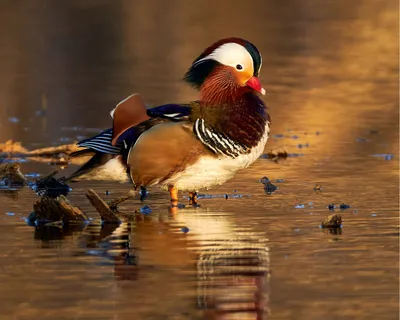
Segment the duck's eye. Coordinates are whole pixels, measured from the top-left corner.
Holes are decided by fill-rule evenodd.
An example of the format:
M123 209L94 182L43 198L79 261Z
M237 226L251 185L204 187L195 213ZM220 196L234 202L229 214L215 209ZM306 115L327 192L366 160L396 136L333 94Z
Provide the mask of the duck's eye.
M243 66L241 64L237 64L236 67L237 70L242 70L243 68Z

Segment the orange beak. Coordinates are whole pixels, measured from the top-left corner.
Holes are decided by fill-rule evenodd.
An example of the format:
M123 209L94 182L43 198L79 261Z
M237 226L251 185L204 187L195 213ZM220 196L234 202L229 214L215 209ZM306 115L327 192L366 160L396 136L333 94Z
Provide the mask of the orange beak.
M265 95L266 92L264 88L262 88L261 84L258 78L253 76L248 81L247 79L246 86L247 86L260 93L263 95Z

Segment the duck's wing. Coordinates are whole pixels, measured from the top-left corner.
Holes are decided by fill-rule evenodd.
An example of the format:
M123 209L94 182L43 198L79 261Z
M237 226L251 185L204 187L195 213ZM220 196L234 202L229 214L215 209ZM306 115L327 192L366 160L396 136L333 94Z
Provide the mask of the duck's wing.
M202 155L207 154L212 155L210 152L193 133L193 127L192 123L184 121L175 122L171 121L167 121L151 128L143 133L129 152L127 159L127 169L131 179L137 187L142 185L145 186L157 184L161 184L183 171L189 166L195 163Z

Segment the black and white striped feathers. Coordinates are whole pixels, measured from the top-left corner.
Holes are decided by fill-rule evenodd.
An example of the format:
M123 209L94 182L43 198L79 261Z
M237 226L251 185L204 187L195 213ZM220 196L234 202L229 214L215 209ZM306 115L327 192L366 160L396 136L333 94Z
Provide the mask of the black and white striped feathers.
M122 146L121 144L114 146L111 144L112 138L112 128L109 128L96 136L86 139L76 144L80 147L82 147L94 150L100 152L113 155L117 155L120 154Z
M226 135L222 133L216 131L206 126L204 119L198 119L194 122L193 129L195 134L200 141L208 148L214 153L224 155L233 158L249 153L249 148L234 141Z

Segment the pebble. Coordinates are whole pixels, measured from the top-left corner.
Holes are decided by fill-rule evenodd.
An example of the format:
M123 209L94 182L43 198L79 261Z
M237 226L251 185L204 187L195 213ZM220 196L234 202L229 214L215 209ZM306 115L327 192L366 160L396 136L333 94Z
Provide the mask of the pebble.
M14 123L18 123L19 121L20 120L16 117L10 117L8 120L9 122Z
M191 230L187 227L182 227L181 230L183 233L187 233Z
M343 203L342 204L341 203L339 207L342 211L343 210L351 208L351 206Z
M153 211L152 210L149 206L146 205L144 206L141 208L140 207L140 212L144 214L145 215L149 214Z

